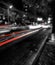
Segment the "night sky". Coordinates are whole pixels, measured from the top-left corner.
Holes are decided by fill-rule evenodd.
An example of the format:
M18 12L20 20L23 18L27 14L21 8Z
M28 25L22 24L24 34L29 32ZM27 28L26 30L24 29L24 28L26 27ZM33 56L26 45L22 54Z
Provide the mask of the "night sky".
M20 10L22 10L23 6L22 4L22 0L0 0L0 2L3 1L7 3L9 3L13 4L14 7Z

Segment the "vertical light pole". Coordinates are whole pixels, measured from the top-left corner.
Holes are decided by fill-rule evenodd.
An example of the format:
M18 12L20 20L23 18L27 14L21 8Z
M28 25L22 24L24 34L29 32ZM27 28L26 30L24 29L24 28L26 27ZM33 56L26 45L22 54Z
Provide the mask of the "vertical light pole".
M8 6L7 12L8 14L8 22L9 24L9 19L10 9L14 8L13 7L13 5L9 5L11 6Z

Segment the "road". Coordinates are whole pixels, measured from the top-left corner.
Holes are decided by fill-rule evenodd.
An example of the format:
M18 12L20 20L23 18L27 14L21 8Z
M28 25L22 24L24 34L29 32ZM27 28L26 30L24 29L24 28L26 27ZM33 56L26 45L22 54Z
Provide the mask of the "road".
M41 49L43 47L44 44L42 43L44 38L45 39L46 35L48 35L50 33L50 30L49 29L24 30L25 31L15 32L16 33L13 32L9 34L5 34L4 36L0 36L1 39L0 39L0 65L32 65L33 62L33 63L37 55L37 52L38 52L38 55L41 50ZM33 60L31 60L32 58ZM42 46L40 47L40 46ZM6 37L7 37L7 38ZM3 39L4 38L4 39ZM29 64L28 63L29 63ZM31 63L31 64L30 64Z

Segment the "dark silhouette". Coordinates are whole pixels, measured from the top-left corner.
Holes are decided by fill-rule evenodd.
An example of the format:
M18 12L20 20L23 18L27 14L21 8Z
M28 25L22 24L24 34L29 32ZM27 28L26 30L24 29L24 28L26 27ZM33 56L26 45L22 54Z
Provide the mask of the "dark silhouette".
M53 28L52 29L52 33L55 33L55 0L53 0L51 3L52 15L53 19L52 20L52 24Z

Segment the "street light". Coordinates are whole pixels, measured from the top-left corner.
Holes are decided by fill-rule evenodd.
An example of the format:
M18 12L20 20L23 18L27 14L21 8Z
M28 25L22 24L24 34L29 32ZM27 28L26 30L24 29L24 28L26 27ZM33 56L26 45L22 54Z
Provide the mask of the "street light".
M10 13L9 9L12 9L13 7L13 5L9 5L7 10L8 14L8 24L9 22L9 15Z
M37 21L42 21L44 19L40 17L39 18L38 16Z
M13 5L11 5L10 4L9 9L12 9L13 7Z

